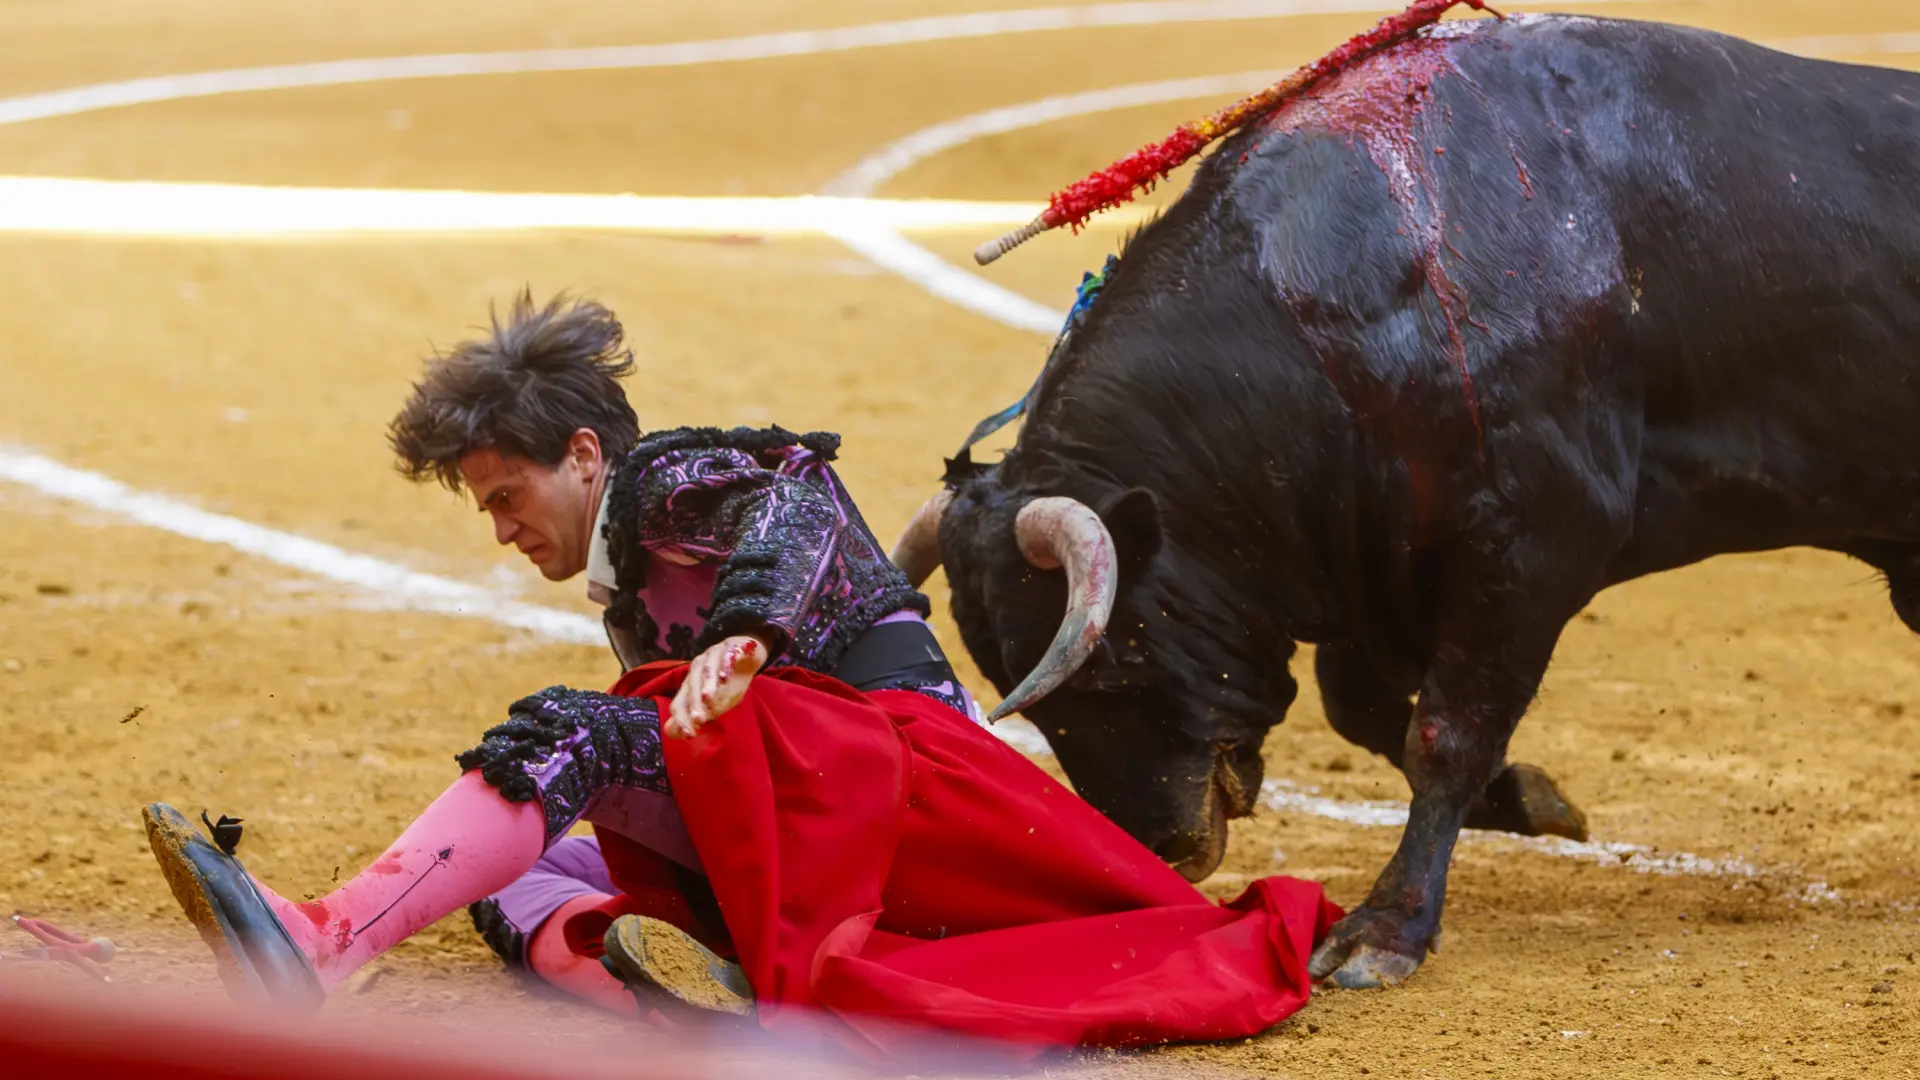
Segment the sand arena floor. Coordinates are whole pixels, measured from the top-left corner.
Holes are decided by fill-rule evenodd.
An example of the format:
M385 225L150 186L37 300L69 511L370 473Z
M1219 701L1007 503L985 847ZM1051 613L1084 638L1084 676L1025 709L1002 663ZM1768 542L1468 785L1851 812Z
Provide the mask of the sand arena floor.
M1636 859L1565 858L1497 837L1470 839L1457 856L1444 952L1396 991L1322 994L1295 1019L1249 1043L1069 1063L1055 1073L1299 1076L1897 1076L1920 1072L1920 650L1864 567L1799 551L1718 561L1607 592L1572 628L1512 754L1548 767L1588 811L1596 840L1644 846ZM825 237L692 239L589 232L285 242L7 236L0 244L0 443L228 515L558 608L587 612L575 586L550 586L498 549L470 507L392 476L381 434L424 350L453 341L520 285L594 294L623 315L642 362L629 390L645 424L766 422L845 433L845 477L883 535L898 530L970 425L1027 387L1046 341L936 298ZM244 816L250 867L288 892L321 891L370 856L454 774L450 758L519 695L550 684L603 685L615 674L604 647L562 644L481 620L394 609L375 595L0 481L0 904L116 937L123 983L212 992L211 973L153 869L135 814L152 798ZM0 126L0 174L334 186L695 195L813 193L877 148L927 126L991 108L1134 82L1289 67L1315 57L1378 14L1346 13L1022 34L655 69L410 80L207 97ZM1018 6L1014 0L777 0L645 4L236 0L14 0L0 18L0 98L151 75L367 56L686 41ZM1217 893L1277 870L1324 881L1336 901L1356 903L1392 849L1397 830L1304 811L1406 797L1398 775L1330 733L1310 690L1266 750L1284 807L1237 825ZM883 184L879 195L1036 199L1226 97L1099 112L966 142ZM1579 11L1704 25L1845 60L1920 65L1920 12L1902 0L1656 0L1580 6ZM443 1018L508 1005L563 1032L610 1034L609 1021L510 984L458 915L407 942L341 1010ZM1118 240L1112 229L1038 240L986 276L1054 307ZM924 241L955 264L990 230ZM1731 862L1718 873L1643 874L1636 867L1697 868L1672 852Z

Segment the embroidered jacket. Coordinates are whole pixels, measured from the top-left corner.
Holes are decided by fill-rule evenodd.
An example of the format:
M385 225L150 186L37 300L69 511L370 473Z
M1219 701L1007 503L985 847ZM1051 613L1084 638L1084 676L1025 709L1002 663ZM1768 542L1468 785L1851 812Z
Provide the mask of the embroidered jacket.
M854 638L886 616L908 609L927 617L930 604L890 562L831 467L840 439L829 432L798 435L776 427L767 429L682 428L646 435L609 478L610 492L600 527L617 580L605 617L616 650L628 667L656 659L687 659L729 635L750 632L772 635L772 663L792 663L814 671L830 672ZM662 556L690 557L713 571L710 607L696 612L704 627L672 622L662 628L647 604L649 563Z

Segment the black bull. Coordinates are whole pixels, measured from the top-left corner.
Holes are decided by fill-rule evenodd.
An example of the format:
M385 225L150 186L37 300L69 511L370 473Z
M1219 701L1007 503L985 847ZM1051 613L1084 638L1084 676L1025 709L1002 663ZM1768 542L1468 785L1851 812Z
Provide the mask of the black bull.
M1312 963L1344 986L1393 982L1413 971L1435 940L1455 838L1536 692L1564 624L1605 586L1724 553L1806 545L1851 554L1883 572L1902 619L1920 631L1920 75L1795 58L1716 34L1643 23L1540 16L1449 25L1335 76L1223 144L1172 208L1129 243L1103 291L1049 360L1018 443L998 465L951 478L901 543L920 577L943 561L962 638L988 679L1018 700L1045 733L1078 790L1149 844L1204 833L1221 801L1244 814L1261 778L1260 741L1296 696L1287 665L1298 641L1318 644L1316 674L1335 728L1401 764L1413 790L1410 817L1392 862Z

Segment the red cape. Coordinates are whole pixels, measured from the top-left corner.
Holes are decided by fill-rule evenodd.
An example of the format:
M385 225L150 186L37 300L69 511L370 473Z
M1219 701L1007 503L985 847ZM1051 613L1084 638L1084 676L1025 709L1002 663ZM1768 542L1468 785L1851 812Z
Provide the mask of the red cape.
M1150 851L1016 751L964 716L922 695L904 691L859 692L825 676L785 667L758 675L742 704L689 740L663 739L673 791L724 915L724 938L690 920L659 856L614 834L600 833L611 876L628 896L567 931L579 950L594 954L607 916L633 910L668 918L739 958L755 990L761 1026L776 1032L818 1022L823 1012L844 1042L865 1056L893 1057L932 1029L996 1041L1022 1057L1071 1046L1123 1047L1252 1036L1294 1013L1310 995L1305 958L1341 914L1314 883L1283 877L1263 878L1227 906L1214 905ZM629 671L612 692L656 698L662 717L687 668L663 663Z

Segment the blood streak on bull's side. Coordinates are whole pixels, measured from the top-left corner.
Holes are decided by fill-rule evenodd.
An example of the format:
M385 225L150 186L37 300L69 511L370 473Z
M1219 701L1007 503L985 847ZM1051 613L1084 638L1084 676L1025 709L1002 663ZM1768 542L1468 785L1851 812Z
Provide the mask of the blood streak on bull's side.
M1434 120L1425 115L1436 79L1465 77L1454 66L1451 53L1465 34L1429 31L1426 36L1400 43L1361 67L1340 69L1284 103L1261 123L1261 129L1285 137L1297 132L1338 134L1361 147L1386 178L1389 195L1400 211L1403 228L1415 247L1415 260L1436 302L1480 450L1484 453L1484 433L1479 402L1467 358L1461 323L1472 322L1469 298L1447 269L1442 248L1460 257L1447 238L1447 216L1431 196L1433 175L1426 148L1430 143L1434 159L1444 157L1444 145L1429 138ZM1517 146L1508 140L1522 192L1530 201L1532 193Z

